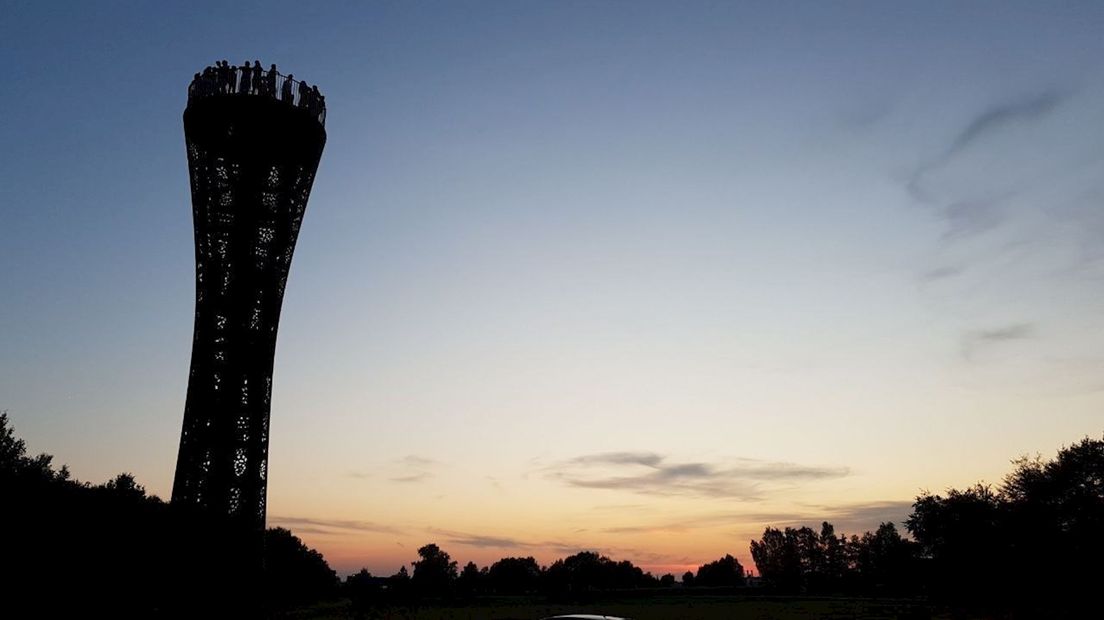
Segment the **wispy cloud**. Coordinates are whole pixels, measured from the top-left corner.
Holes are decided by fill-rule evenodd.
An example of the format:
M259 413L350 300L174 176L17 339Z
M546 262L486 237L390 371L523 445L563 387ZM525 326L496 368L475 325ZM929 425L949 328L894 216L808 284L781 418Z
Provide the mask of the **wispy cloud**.
M406 466L424 468L433 467L439 465L439 461L431 458L414 455L408 455L397 460L398 463Z
M941 209L940 214L946 224L944 235L945 240L978 235L998 227L1007 219L1008 215L1002 207L1001 198L981 199L954 202Z
M440 537L447 543L480 548L510 549L521 551L537 549L544 550L550 550L560 553L571 554L591 548L586 546L558 541L526 541L510 537L493 535L474 534L436 528L427 528L427 532L432 535Z
M960 266L947 265L931 269L919 275L922 282L934 282L951 278L963 273L964 268Z
M270 524L285 527L296 532L307 532L319 534L336 534L348 532L364 532L390 534L398 535L403 534L403 530L390 526L367 521L353 520L327 519L287 516L270 516L268 520Z
M990 329L967 331L962 337L962 357L968 361L973 360L980 351L990 346L1008 342L1032 338L1036 333L1036 326L1032 323L1018 323Z
M414 455L408 455L395 461L393 467L402 471L388 478L391 482L402 483L418 483L432 478L435 474L434 470L440 465L439 461L431 458Z
M731 526L749 526L795 527L806 525L817 528L822 521L828 521L835 526L837 533L856 533L873 529L883 522L894 522L900 525L911 511L912 502L891 500L835 505L812 505L791 511L765 512L726 512L702 514L655 522L610 527L600 530L607 534L674 534L690 532L695 530Z
M433 474L429 472L418 472L414 473L392 477L388 479L393 482L404 483L414 483L423 481L432 478Z
M937 214L947 222L946 240L976 235L997 227L1007 218L1006 205L1017 193L1003 187L998 194L983 198L954 196L939 197L945 190L932 177L935 172L951 165L964 151L1016 126L1038 122L1049 115L1070 96L1060 91L1047 89L1019 98L996 103L977 113L955 136L937 157L918 166L906 182L906 191L918 202L936 207Z
M847 467L808 466L790 463L740 459L716 463L694 462L672 462L662 455L648 452L609 452L582 456L555 464L544 469L547 477L567 485L580 488L620 490L649 495L682 495L755 499L761 495L760 483L799 482L843 477L850 473Z
M991 135L1013 125L1036 121L1051 113L1068 96L1056 90L1046 90L1019 99L1003 102L993 105L976 115L954 139L945 153L944 158L948 158Z

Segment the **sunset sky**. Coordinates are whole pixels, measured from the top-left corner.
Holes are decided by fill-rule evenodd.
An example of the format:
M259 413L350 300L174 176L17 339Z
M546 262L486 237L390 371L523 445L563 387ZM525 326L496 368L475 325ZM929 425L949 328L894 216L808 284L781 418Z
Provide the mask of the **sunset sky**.
M903 520L918 492L999 480L1017 455L1044 454L1104 428L1104 2L326 2L322 3L0 2L0 57L4 62L0 131L0 401L30 451L51 453L79 479L98 483L126 470L163 499L171 493L190 359L194 298L192 217L181 116L191 75L216 60L273 62L326 94L328 139L289 277L277 348L272 408L268 523L287 527L323 553L336 570L391 574L433 541L462 563L531 554L544 563L587 548L661 572L680 572L730 552L751 568L747 542L766 527L831 521L848 534Z

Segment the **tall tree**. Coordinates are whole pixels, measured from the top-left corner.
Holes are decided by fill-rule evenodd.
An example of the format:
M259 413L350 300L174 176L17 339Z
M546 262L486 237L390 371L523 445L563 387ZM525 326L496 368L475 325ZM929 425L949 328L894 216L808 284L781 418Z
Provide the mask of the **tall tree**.
M449 594L453 583L458 575L457 562L453 561L448 553L442 550L435 544L428 544L418 549L420 560L413 562L412 584L418 594L425 596L444 596Z

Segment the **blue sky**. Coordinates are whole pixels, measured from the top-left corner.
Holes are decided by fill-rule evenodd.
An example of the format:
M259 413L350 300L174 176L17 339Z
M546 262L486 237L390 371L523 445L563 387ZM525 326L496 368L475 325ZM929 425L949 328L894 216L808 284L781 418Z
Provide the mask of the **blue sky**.
M168 496L185 393L193 307L193 248L181 115L190 76L215 59L272 61L326 93L329 135L289 280L276 358L269 521L295 524L342 568L396 569L401 549L435 538L474 558L593 545L669 567L731 552L746 558L746 538L774 516L861 515L854 528L897 514L920 489L998 480L1011 458L1101 433L1104 243L1104 7L1096 3L712 3L577 2L377 3L2 3L0 53L6 62L0 158L0 402L33 450L53 453L84 480L132 470L152 491ZM672 519L694 524L661 549L628 533L660 529Z

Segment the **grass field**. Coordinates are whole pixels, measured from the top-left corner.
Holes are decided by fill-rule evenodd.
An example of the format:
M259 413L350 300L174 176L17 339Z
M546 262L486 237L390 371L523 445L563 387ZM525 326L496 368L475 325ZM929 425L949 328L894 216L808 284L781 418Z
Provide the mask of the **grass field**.
M844 598L775 598L724 596L709 596L622 600L612 599L589 605L559 605L522 597L493 599L467 605L380 609L361 617L373 620L537 620L548 616L572 613L604 614L642 620L807 620L817 619L840 620L901 620L942 619L950 616L931 612L924 604L907 601L900 601ZM302 610L288 616L289 620L342 620L354 618L348 602L339 602Z

